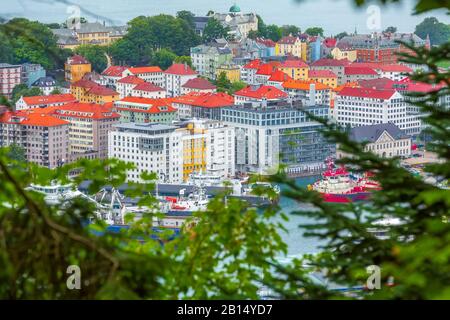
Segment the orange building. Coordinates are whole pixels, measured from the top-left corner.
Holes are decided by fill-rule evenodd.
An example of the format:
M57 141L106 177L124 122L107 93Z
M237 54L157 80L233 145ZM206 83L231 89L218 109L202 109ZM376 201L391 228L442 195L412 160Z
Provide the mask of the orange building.
M81 80L86 73L90 73L92 71L92 67L89 61L83 57L79 55L75 55L68 58L65 64L65 81L72 83Z

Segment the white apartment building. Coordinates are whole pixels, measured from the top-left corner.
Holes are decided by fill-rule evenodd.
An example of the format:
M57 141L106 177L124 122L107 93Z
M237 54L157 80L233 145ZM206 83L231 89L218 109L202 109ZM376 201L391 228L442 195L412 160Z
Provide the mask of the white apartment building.
M189 80L197 78L197 73L190 68L187 64L174 64L164 72L165 78L165 87L167 94L167 96L171 97L180 96L182 93L182 86Z
M163 71L157 66L146 66L142 67L134 67L128 68L123 72L123 76L129 76L131 75L139 78L145 81L153 84L160 87L164 87L165 83L165 77Z
M392 123L398 126L401 130L410 135L415 135L420 133L421 123L419 115L408 112L407 104L401 94L394 90L382 90L363 88L354 88L346 87L336 96L334 109L334 116L336 120L340 125L353 127L386 123Z
M154 123L123 123L115 126L115 131L109 132L108 147L108 154L109 158L116 158L124 161L134 163L135 169L127 171L127 180L135 182L143 182L140 175L144 172L154 172L158 174L159 182L177 183L181 183L183 179L183 152L182 133L176 130L178 127Z

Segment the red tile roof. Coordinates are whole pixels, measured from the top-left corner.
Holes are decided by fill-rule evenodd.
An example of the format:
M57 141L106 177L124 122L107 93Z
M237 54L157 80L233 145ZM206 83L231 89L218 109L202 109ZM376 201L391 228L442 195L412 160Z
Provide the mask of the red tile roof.
M146 81L142 79L135 76L130 75L130 76L125 77L117 81L117 83L130 84L140 84L145 82Z
M66 103L75 102L77 101L75 97L71 94L54 94L56 95L41 96L37 96L23 97L24 102L29 106L42 105L46 105L60 103Z
M315 89L318 90L330 90L332 89L328 86L320 82L304 80L291 80L283 83L283 88L290 89L301 90L306 91L310 90L311 84L315 84Z
M26 110L16 111L17 112L8 111L0 116L0 123L7 123L25 125L32 126L49 127L53 127L65 125L69 125L69 122L60 119L51 115L43 113L34 112L30 112ZM15 121L11 121L13 117L17 117L20 119L19 122Z
M390 64L388 65L380 65L378 69L379 69L383 72L393 72L408 73L413 71L412 69L404 65L398 64Z
M151 83L147 82L143 82L134 87L133 90L151 92L164 91L164 89Z
M298 37L290 36L286 36L282 38L277 42L280 44L293 44L300 39L296 38Z
M281 63L280 68L307 68L308 66L303 60L297 59L289 59Z
M134 74L138 74L153 73L161 73L163 72L161 68L158 66L144 66L142 67L132 67L128 68L129 71Z
M310 70L309 73L308 72L310 78L337 78L337 75L331 71L329 70Z
M320 59L312 63L311 66L323 67L326 66L336 67L341 66L346 66L351 63L346 59L339 59L341 60L324 58L322 59Z
M254 59L256 60L251 60L250 62L243 66L243 68L248 69L258 69L259 67L262 63L263 62L259 59Z
M117 95L119 94L115 91L111 89L101 85L89 80L84 80L82 79L72 84L71 86L76 87L81 87L87 89L87 93L97 95L104 96L110 96Z
M283 82L288 81L293 79L288 75L280 70L275 70L277 71L274 71L268 80L268 81L279 82Z
M176 112L177 110L176 108L172 107L171 102L172 104L172 99L165 99L167 98L159 99L154 99L138 97L127 97L119 101L116 101L114 108L116 110L133 111L137 112L154 113L152 114L159 113L172 112ZM133 107L133 104L146 105L146 109L137 108Z
M346 68L345 66L344 73L346 75L378 75L378 74L374 69L366 67L359 67L347 66Z
M203 93L191 92L191 93L181 96L173 98L172 102L175 103L208 108L214 108L230 106L234 105L234 98L226 93Z
M364 68L379 69L381 65L381 64L373 62L354 62L350 64L349 67L360 67Z
M241 96L258 99L264 99L262 98L271 99L287 98L288 94L281 90L275 87L271 86L262 85L261 87L255 88L251 86L248 86L245 88L234 93L235 96Z
M326 38L323 40L323 44L328 48L332 48L336 46L337 40L338 39L332 38Z
M68 58L67 62L69 65L86 64L90 64L90 62L82 56L80 55L75 55L73 56Z
M260 66L257 71L256 74L260 75L264 75L269 76L272 74L274 70L274 66L271 64L267 63Z
M102 72L102 75L106 76L117 77L121 77L123 72L129 68L126 66L110 66Z
M111 103L105 104L104 105L89 103L73 103L58 107L50 108L52 114L62 117L79 118L89 118L98 120L99 119L118 118L121 116L113 111L113 107Z
M185 75L196 75L197 73L193 70L186 64L177 63L173 63L168 69L164 71L166 74Z
M362 87L366 88L377 89L381 90L382 89L391 89L394 83L396 83L392 80L387 78L382 77L384 78L366 79L362 80L358 80L358 84Z
M258 43L260 43L266 46L267 47L275 47L276 45L276 44L273 40L269 39L257 38L256 41Z
M186 82L182 87L187 88L203 90L212 90L216 89L216 86L211 83L207 80L203 78L194 78L196 79L191 79Z
M394 95L396 91L387 89L383 90L372 89L366 88L359 88L345 87L337 94L340 96L344 96L359 97L375 99L382 99L384 100L389 99Z

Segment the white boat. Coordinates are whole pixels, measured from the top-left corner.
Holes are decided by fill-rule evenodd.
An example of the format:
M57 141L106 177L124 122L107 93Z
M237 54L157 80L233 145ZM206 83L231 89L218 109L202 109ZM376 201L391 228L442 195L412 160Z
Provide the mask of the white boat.
M51 185L46 186L34 184L31 184L26 190L30 191L34 191L38 193L43 194L45 202L50 205L58 205L75 198L83 195L82 193L75 189L73 185L69 184L65 185L61 185L53 182Z

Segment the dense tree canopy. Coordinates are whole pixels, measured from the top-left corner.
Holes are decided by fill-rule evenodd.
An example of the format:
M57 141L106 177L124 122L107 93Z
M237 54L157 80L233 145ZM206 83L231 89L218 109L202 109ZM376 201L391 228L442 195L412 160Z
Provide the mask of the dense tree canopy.
M281 28L282 36L290 36L288 35L296 36L301 32L300 28L294 25L283 25Z
M323 28L319 27L310 27L305 30L305 33L311 36L318 36L318 35L322 36L324 35L324 31Z
M171 51L167 49L162 49L157 51L152 55L151 64L154 65L158 66L164 70L171 66L176 59L177 55Z
M214 40L217 39L223 38L228 39L229 37L229 31L230 31L228 27L224 27L218 20L214 18L210 18L207 23L205 28L203 32L203 39L206 43Z
M36 87L28 88L29 87L25 84L19 84L14 87L12 93L12 99L11 99L13 103L17 102L23 95L25 97L30 96L35 96L42 95L42 90Z
M81 45L75 49L75 53L79 54L86 58L92 65L93 70L99 73L106 69L107 65L107 59L105 55L106 51L105 47L97 45Z
M416 26L415 33L424 40L428 35L430 38L431 45L439 45L450 41L450 25L440 22L437 18L433 17L426 17L421 23Z
M395 33L397 31L397 27L391 26L388 27L382 32L387 33Z

